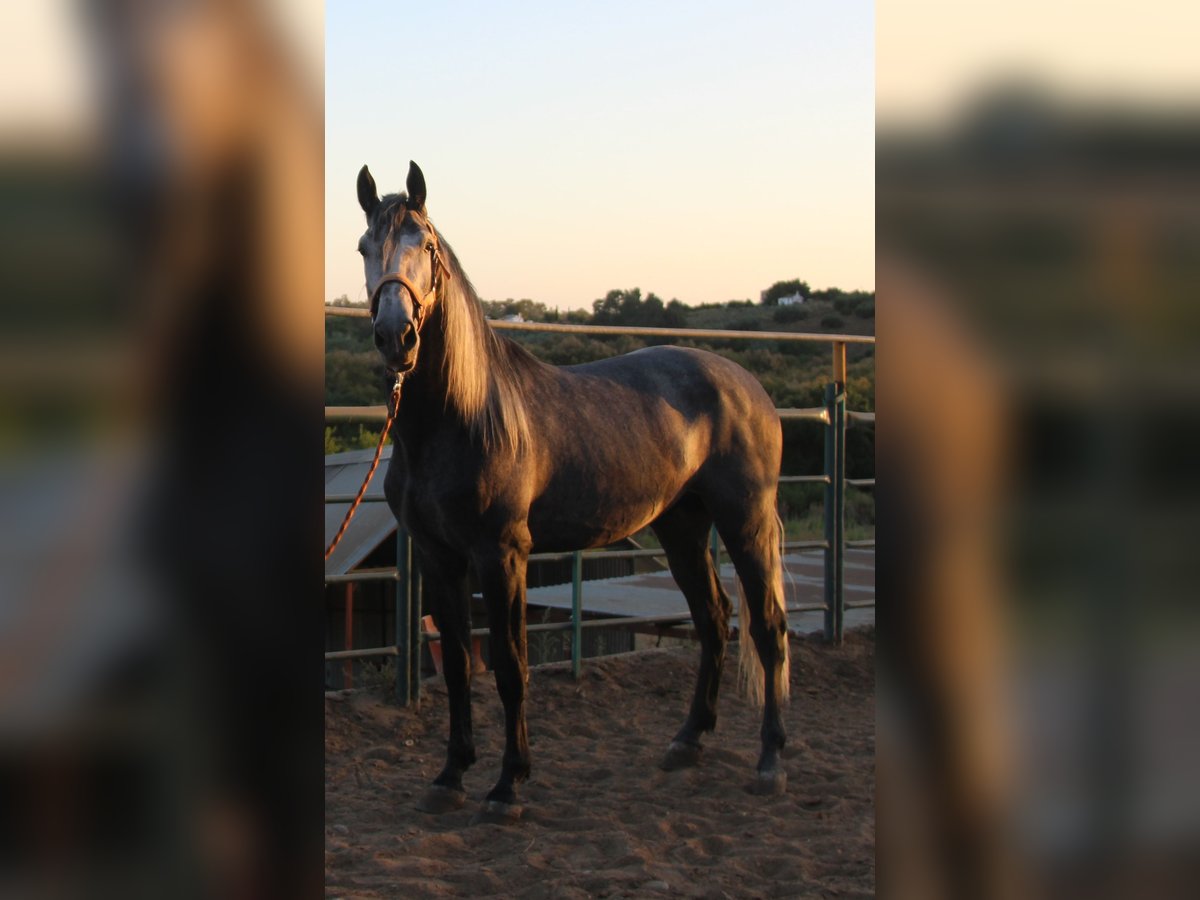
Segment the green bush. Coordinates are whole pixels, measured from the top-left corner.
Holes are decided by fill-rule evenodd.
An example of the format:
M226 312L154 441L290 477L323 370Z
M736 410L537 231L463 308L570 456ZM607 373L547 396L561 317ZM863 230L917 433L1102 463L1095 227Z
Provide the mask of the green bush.
M759 322L753 319L745 318L739 318L730 322L728 326L729 330L748 331L756 331L761 330L761 326Z
M367 449L374 449L378 443L381 429L373 430L361 424L347 423L339 423L335 425L326 425L324 431L324 451L326 455L352 450Z
M807 310L802 306L795 305L775 308L772 318L776 323L785 324L801 321L807 318Z

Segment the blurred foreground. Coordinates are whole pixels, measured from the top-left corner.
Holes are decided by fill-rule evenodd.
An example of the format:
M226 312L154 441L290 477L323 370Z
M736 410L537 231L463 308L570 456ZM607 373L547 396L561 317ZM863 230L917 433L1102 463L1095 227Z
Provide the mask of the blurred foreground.
M878 747L879 893L891 897L1161 897L1193 895L1200 841L1199 609L1200 559L1187 545L1200 512L1200 362L1196 297L1200 260L1200 105L1160 104L1083 89L1057 90L1020 39L996 48L978 35L964 35L963 45L1026 62L999 75L982 71L945 67L944 84L977 84L941 115L910 119L882 106L877 148L879 405L878 576L881 587ZM1060 39L1087 43L1106 17L1099 9L1074 18L1079 31Z
M73 110L6 108L0 137L1 251L7 278L0 318L0 535L0 896L313 897L321 890L321 741L320 494L323 121L320 62L295 58L295 22L276 18L281 5L212 0L182 4L117 0L91 0L15 9L11 26L23 53L5 58L5 82L40 87L28 72L76 73ZM320 3L294 4L291 15L321 15Z

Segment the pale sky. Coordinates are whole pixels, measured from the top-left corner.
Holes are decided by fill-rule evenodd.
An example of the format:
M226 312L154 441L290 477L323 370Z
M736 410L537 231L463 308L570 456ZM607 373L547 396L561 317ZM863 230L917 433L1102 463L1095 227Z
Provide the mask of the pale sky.
M427 179L429 212L484 299L529 298L563 309L585 307L612 288L637 288L691 304L752 297L779 279L802 278L814 287L874 288L874 17L872 2L654 2L618 0L601 4L459 2L408 4L385 2L329 3L326 8L326 296L366 297L356 243L365 223L354 192L359 166L368 163L382 193L403 190L409 159L417 160Z
M634 287L693 303L752 297L775 280L800 277L815 287L873 288L875 101L882 121L933 122L947 118L979 85L1013 73L1046 82L1071 95L1132 98L1168 105L1194 102L1200 83L1194 48L1200 5L1183 2L1152 3L1135 16L1118 0L1016 0L988 5L932 0L880 3L878 19L867 1L755 0L742 3L613 0L605 4L455 2L412 4L369 0L329 2L322 31L321 0L267 0L294 49L319 77L323 39L326 56L326 297L365 295L355 243L363 225L353 192L356 172L367 161L383 190L401 190L409 157L421 163L429 180L431 214L454 246L483 298L529 297L566 308L586 306L613 287ZM95 104L77 0L13 4L0 43L0 137L77 136L87 130Z

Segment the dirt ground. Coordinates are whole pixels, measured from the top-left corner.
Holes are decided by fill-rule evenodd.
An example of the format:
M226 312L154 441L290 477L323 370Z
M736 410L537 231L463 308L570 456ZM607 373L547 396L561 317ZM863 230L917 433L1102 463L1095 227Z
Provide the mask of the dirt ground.
M534 668L527 707L534 774L521 790L525 814L517 825L468 824L498 774L503 738L502 712L490 673L477 677L473 688L475 732L479 762L466 774L467 807L438 817L419 812L413 806L442 765L447 727L445 690L440 678L427 681L420 711L399 709L367 690L330 696L326 701L326 887L331 897L492 897L549 898L660 896L705 897L874 897L874 631L848 633L843 647L832 648L814 639L792 639L792 703L785 709L787 793L768 798L749 793L758 751L759 715L742 701L735 689L736 646L724 678L717 731L707 737L703 760L697 768L667 773L656 766L684 717L691 694L698 650L663 649L585 660L582 681L574 682L567 665Z

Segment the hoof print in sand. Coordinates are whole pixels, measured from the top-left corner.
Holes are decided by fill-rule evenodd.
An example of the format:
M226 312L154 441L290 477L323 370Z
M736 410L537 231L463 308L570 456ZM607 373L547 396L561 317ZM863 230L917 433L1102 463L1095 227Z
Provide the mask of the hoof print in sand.
M464 792L445 787L435 785L428 788L417 804L417 809L423 812L434 814L439 814L460 809L464 806L466 798Z
M781 769L765 772L759 772L751 787L752 793L765 796L783 795L786 791L787 778L786 773Z
M487 824L509 825L517 823L521 818L524 811L521 806L514 804L509 804L498 801L486 801L470 820L470 825Z
M660 765L661 769L668 772L684 768L694 767L699 764L702 753L702 747L681 742L672 742Z

